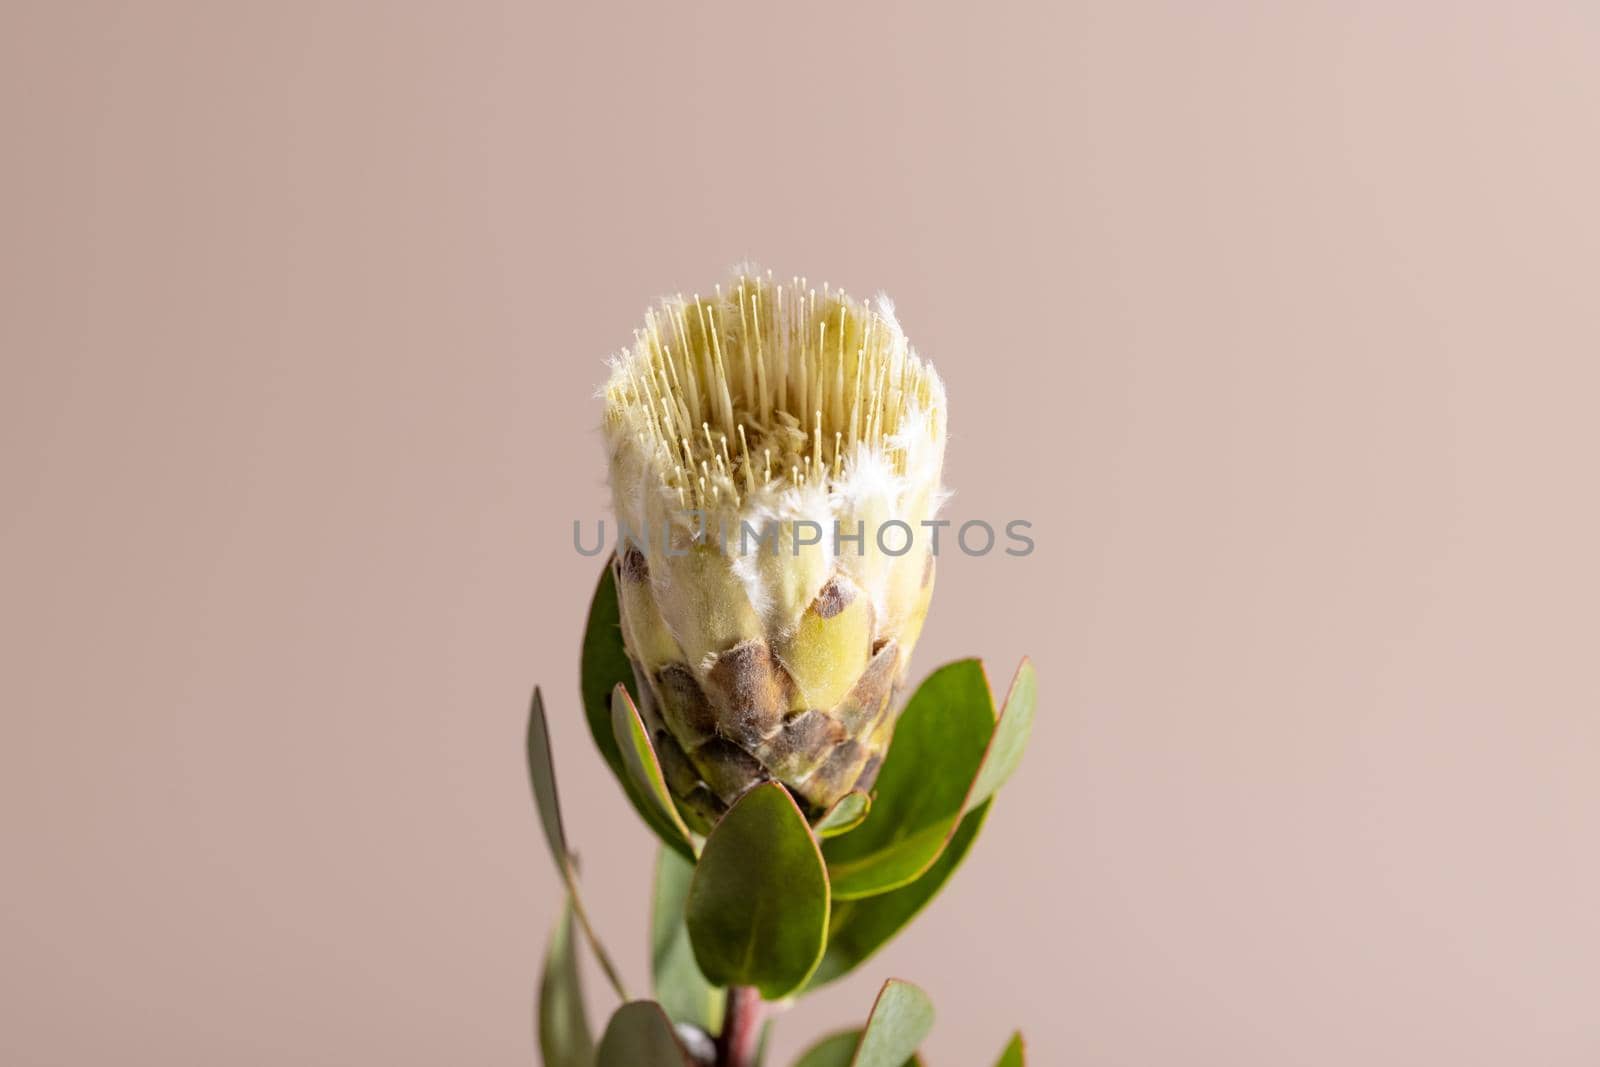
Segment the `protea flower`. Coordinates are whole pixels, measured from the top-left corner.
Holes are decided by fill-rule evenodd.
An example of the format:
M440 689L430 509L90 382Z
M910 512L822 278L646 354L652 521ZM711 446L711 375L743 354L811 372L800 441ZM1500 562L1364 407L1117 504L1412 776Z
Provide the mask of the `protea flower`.
M604 391L604 427L615 516L627 535L614 560L624 641L635 670L642 715L654 741L667 783L691 823L706 831L744 791L763 780L781 780L815 819L852 789L870 789L891 736L896 699L931 599L935 563L929 526L944 496L940 478L946 432L946 397L938 375L909 346L886 299L867 307L836 290L741 272L707 298L673 296L648 313L632 347L617 356Z

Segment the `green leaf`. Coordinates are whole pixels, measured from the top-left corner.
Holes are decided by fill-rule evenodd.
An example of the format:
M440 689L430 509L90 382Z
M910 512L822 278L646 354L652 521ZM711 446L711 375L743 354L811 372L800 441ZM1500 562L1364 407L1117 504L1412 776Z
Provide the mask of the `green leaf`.
M656 868L651 927L652 972L656 997L672 1021L690 1023L712 1034L720 1032L725 1002L722 992L706 980L695 961L685 922L685 906L695 867L674 852L663 848L659 853Z
M624 686L619 684L613 689L611 702L613 732L619 747L625 768L635 786L653 805L658 815L669 823L680 845L692 848L692 838L676 808L661 771L659 762L637 708Z
M872 802L870 794L860 790L854 790L841 797L815 825L813 829L820 838L829 838L839 836L857 828L869 813Z
M763 1067L768 1061L775 1029L775 1019L769 1017L763 1024L754 1059L754 1067Z
M861 1030L850 1030L825 1037L808 1048L795 1063L793 1067L849 1067L860 1039Z
M773 781L748 790L723 817L707 839L692 880L686 908L686 921L694 953L703 974L714 984L755 986L766 1000L780 999L802 986L820 961L826 944L830 904L826 871L814 837L793 798L782 785Z
M547 721L540 689L536 687L533 695L527 737L527 754L531 782L546 841L558 870L565 880L571 869L570 858L561 818Z
M890 978L881 989L852 1062L853 1067L901 1067L913 1055L932 1027L934 1016L933 1005L925 992L913 984Z
M988 815L993 797L974 803L969 796L967 812L949 842L930 868L916 880L890 892L859 899L833 901L828 947L823 960L809 982L808 989L815 989L850 973L878 951L931 902L969 853ZM989 746L990 756L971 793L977 794L985 788L992 792L1015 765L1033 717L1034 683L1031 664L1024 661L1012 686L1001 721ZM1004 771L991 777L986 773L989 766L1000 766ZM831 842L824 848L831 852L840 842Z
M636 1001L623 1005L612 1017L600 1044L596 1067L696 1067L677 1038L671 1023L658 1004L650 1001Z
M620 612L613 568L609 563L602 570L589 611L581 659L581 689L586 718L596 746L640 818L664 843L692 862L694 852L678 829L682 819L669 819L627 769L614 725L612 695L616 687L636 683L631 662L627 654L620 627Z
M1026 1049L1021 1032L1014 1034L997 1063L995 1067L1026 1067Z
M853 833L828 841L825 847L833 896L840 900L876 895L909 883L925 872L943 851L960 818L969 788L981 771L985 751L995 731L995 709L981 664L976 660L961 660L936 670L918 688L899 719L876 788L872 810Z
M1030 661L1023 660L997 724L983 667L976 660L958 661L935 672L917 690L895 730L871 812L854 835L825 845L833 897L840 901L870 897L907 886L928 872L949 844L963 816L991 798L1019 764L1032 727L1037 681Z
M838 902L833 906L830 932L825 957L808 983L808 989L815 989L850 973L878 951L914 918L940 891L969 852L990 810L990 803L986 802L965 816L948 846L927 873L907 886L884 894L858 900Z
M589 1025L577 958L572 911L569 903L550 937L539 990L539 1041L544 1067L594 1067L595 1048Z
M862 1030L851 1030L832 1035L811 1046L796 1063L794 1067L850 1067L862 1034ZM901 1067L921 1067L922 1061L920 1056L913 1056Z
M838 887L837 896L843 901L881 894L911 883L921 876L944 850L958 820L955 815L916 830L907 836L860 860L830 865L830 878Z
M611 728L610 698L614 686L634 681L633 669L622 636L619 604L613 566L608 562L602 570L589 610L581 656L580 681L584 709L595 742L606 762L618 776L622 777L621 753Z

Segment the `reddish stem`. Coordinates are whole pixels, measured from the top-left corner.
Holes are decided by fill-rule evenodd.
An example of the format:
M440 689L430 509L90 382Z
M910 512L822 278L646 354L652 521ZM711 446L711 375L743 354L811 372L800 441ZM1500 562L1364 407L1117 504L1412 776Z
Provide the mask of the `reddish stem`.
M724 1022L717 1044L718 1056L717 1067L754 1067L759 1042L764 1005L756 988L734 986L727 989Z

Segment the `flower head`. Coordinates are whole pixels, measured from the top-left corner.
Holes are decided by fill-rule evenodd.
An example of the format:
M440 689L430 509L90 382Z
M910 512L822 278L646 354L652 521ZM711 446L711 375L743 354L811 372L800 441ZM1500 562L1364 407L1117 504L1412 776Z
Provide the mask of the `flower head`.
M818 813L853 788L870 786L892 730L892 704L931 599L934 562L922 522L933 517L945 495L940 480L946 431L945 394L939 376L910 347L884 298L869 307L837 291L745 271L706 297L670 297L649 312L632 346L615 359L603 394L613 507L630 540L616 561L625 642L639 678L642 705L671 787L689 814L708 824L749 785L775 777Z

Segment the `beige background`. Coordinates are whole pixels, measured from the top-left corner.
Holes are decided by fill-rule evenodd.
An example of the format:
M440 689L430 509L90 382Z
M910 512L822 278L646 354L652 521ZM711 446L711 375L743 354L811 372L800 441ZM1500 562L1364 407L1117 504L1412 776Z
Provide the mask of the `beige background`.
M951 383L953 516L1035 520L1036 556L947 563L918 667L979 651L1004 675L1024 650L1038 658L1045 698L1033 749L969 865L925 920L859 977L791 1013L781 1046L860 1016L887 974L923 982L941 1006L931 1064L986 1065L1016 1024L1048 1065L1591 1065L1600 1061L1600 698L1596 481L1600 239L1600 9L1589 3L1126 3L998 6L6 3L0 16L0 348L3 913L0 917L0 1060L8 1064L530 1064L530 989L556 899L523 779L519 740L532 681L551 693L563 784L600 926L642 987L648 845L595 756L575 709L575 650L593 568L572 556L570 520L604 510L593 387L653 295L708 285L740 257L897 299L908 330Z

